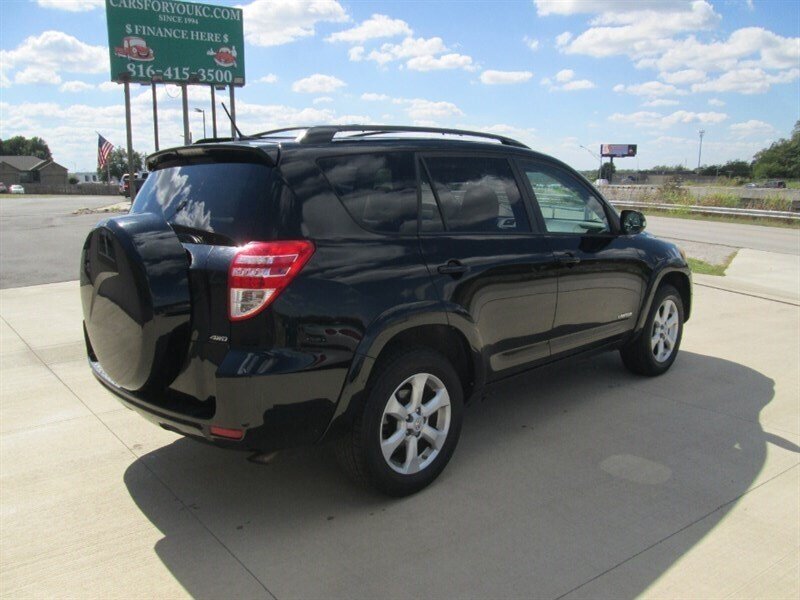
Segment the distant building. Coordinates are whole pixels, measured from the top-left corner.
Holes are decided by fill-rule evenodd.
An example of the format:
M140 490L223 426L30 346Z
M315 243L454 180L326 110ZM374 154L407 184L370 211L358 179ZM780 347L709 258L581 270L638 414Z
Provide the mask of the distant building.
M0 181L7 185L34 183L40 183L50 185L67 185L68 179L68 169L51 160L44 160L34 156L0 156Z
M76 178L78 184L89 183L102 183L99 175L95 172L76 172L71 174L71 176Z

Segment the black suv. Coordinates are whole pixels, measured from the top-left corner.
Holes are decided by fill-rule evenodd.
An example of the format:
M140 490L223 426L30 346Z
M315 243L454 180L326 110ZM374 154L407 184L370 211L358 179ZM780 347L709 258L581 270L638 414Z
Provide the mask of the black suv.
M555 360L601 349L619 349L628 369L651 377L665 372L675 360L691 304L690 271L680 249L644 233L645 218L636 211L616 212L595 188L570 167L506 137L456 130L352 125L279 130L231 140L210 140L149 156L149 174L128 215L101 221L84 242L80 278L87 352L94 375L126 405L162 427L215 445L265 453L292 446L334 440L343 465L357 478L391 495L405 495L425 487L443 470L458 442L464 402L481 394L488 384Z

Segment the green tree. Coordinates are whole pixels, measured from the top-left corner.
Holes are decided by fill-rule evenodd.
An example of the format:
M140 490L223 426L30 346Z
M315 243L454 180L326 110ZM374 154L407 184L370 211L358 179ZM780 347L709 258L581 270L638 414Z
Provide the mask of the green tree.
M761 150L754 156L753 169L753 174L756 179L771 178L783 178L800 179L800 121L796 121L790 139L781 139L773 143L767 148Z
M108 157L108 161L109 165L108 169L112 178L120 179L122 175L129 172L128 168L127 151L123 148L119 147L112 150ZM146 157L144 153L133 151L133 171L141 171ZM107 182L107 168L102 169L98 168L97 172L102 182Z
M52 160L52 154L46 142L40 137L25 138L24 136L15 136L5 140L0 141L0 155L19 156L35 156L43 160Z
M616 171L616 166L610 161L603 164L601 168L601 178L611 182L613 178L613 176Z

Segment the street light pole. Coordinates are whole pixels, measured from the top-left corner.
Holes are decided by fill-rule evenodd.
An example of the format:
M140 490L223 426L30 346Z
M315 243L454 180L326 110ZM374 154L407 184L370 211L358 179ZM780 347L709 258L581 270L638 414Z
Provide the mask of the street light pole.
M699 142L698 163L697 168L699 172L699 170L701 166L702 146L703 139L705 132L706 131L702 129L698 131L699 135Z
M203 119L203 138L206 138L206 125L205 110L203 109L198 108L194 108L194 111L197 112L202 113Z
M592 151L588 148L582 145L578 145L583 149L586 150L591 155L595 158L599 160L599 162L598 179L602 179L602 155L599 156Z

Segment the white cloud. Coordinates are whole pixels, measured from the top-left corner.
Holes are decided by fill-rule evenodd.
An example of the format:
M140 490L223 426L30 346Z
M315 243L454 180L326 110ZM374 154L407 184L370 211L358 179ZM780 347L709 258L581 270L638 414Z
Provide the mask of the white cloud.
M708 104L712 106L718 107L722 107L726 105L727 104L723 101L717 98L711 98L708 100Z
M532 38L525 36L523 39L523 41L528 48L532 51L536 51L540 48L540 43L538 39Z
M560 91L576 91L592 89L597 86L591 81L586 79L580 80L573 80L566 83L560 87Z
M16 72L14 78L14 82L20 84L58 84L62 81L60 75L53 69L48 67L37 65L33 65Z
M255 0L249 4L242 5L245 37L248 42L258 46L277 46L315 35L315 27L318 23L329 22L344 22L348 20L346 11L337 0L308 0L301 2L290 0Z
M780 72L774 75L770 74L759 68L741 68L726 72L716 79L691 85L692 92L737 92L743 94L757 94L766 92L775 84L788 83L800 78L800 69L793 69Z
M67 81L60 85L59 91L63 92L67 92L76 93L94 89L96 88L93 84L78 80L73 80L71 81Z
M480 78L481 82L488 85L507 84L512 84L525 82L531 79L533 75L533 73L529 71L512 71L486 70L481 73Z
M653 66L663 71L691 68L709 71L722 71L732 69L738 66L758 66L765 69L789 69L797 66L800 59L800 38L783 37L760 27L749 27L734 31L727 40L705 43L698 40L694 35L680 41L673 41L668 48L658 57L643 62L641 66ZM753 61L750 65L740 65L740 61L747 59Z
M97 89L103 92L110 92L120 90L122 89L119 83L111 81L105 81L97 85Z
M370 93L363 93L361 96L361 100L372 102L382 102L389 101L390 97L386 94Z
M660 11L672 9L678 5L690 5L693 0L635 0L635 3L630 0L534 0L539 17L553 14L565 16L584 13L619 12L630 10L642 9L638 7L645 7L649 10Z
M373 14L371 18L352 28L334 33L327 37L325 41L332 42L342 42L362 44L369 40L381 38L394 37L402 35L409 36L413 33L410 27L405 21L398 19L393 19L385 15L379 14Z
M561 44L563 51L570 54L582 54L597 57L604 57L618 55L627 55L633 58L642 58L670 47L672 36L687 32L709 29L718 23L720 17L709 3L703 0L691 2L655 3L646 2L630 3L609 2L604 8L598 2L593 10L581 11L599 14L591 22L591 27L565 44Z
M333 76L318 73L296 81L292 85L292 91L300 93L309 93L316 94L333 92L347 84L343 81Z
M421 122L431 120L456 116L462 116L464 113L455 104L444 101L434 101L423 99L413 99L405 101L408 105L406 111L411 118L416 122Z
M657 69L660 80L673 85L692 85L692 92L713 91L729 91L748 94L765 92L774 84L790 82L795 79L794 72L800 64L800 37L785 37L760 27L745 27L734 31L725 39L716 39L707 42L698 40L696 33L713 29L722 19L708 0L606 0L535 0L538 15L588 15L588 28L574 36L567 32L557 38L557 47L564 53L585 55L595 57L628 56L638 68ZM749 75L758 81L749 83L743 80Z
M651 129L665 129L673 126L677 124L687 124L694 123L709 124L720 123L728 118L727 114L715 112L693 112L680 110L667 115L655 112L641 111L629 114L615 113L610 116L609 120L613 122L630 124L639 127Z
M475 67L470 56L455 53L449 53L439 56L421 56L412 58L407 61L406 66L409 70L424 71L455 69L475 70Z
M747 121L733 124L730 127L731 134L735 137L740 139L745 138L758 137L762 138L773 136L776 132L775 128L771 125L763 121L752 119Z
M698 69L686 69L668 73L670 72L663 72L658 76L669 84L682 85L704 81L706 80L707 76L706 72Z
M37 0L37 4L44 8L57 9L72 12L79 12L90 11L95 9L104 7L104 0Z
M567 82L573 79L575 74L573 70L567 69L563 69L556 74L555 79L558 82L562 83Z
M587 90L596 87L594 83L587 79L576 80L574 71L570 69L563 69L557 73L553 78L546 78L542 79L541 84L547 86L550 91L574 91Z
M256 79L256 83L261 83L272 84L277 83L278 79L277 75L271 73Z
M407 37L400 44L385 43L365 56L365 50L360 45L350 50L349 56L351 61L370 60L382 66L394 61L404 61L407 69L419 71L428 71L450 69L459 69L472 70L476 68L471 57L463 54L449 52L449 50L440 37L427 38L419 38Z
M668 95L685 95L687 91L679 89L672 85L663 83L658 81L650 81L646 83L626 85L619 84L614 86L613 91L620 93L626 93L639 96L658 97Z
M334 98L327 96L323 96L312 99L312 103L315 105L334 102Z
M557 47L562 47L569 43L569 42L573 37L572 32L567 31L558 35L555 39Z
M676 100L658 98L660 99L654 99L643 103L642 106L649 107L657 107L674 106L680 103Z
M0 50L0 65L2 65L2 80L4 85L10 85L11 77L17 83L29 83L60 84L62 73L104 73L108 67L108 56L106 47L89 45L62 31L49 30L37 35L31 36L22 41L14 50Z

